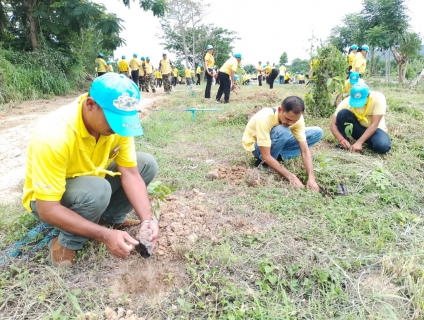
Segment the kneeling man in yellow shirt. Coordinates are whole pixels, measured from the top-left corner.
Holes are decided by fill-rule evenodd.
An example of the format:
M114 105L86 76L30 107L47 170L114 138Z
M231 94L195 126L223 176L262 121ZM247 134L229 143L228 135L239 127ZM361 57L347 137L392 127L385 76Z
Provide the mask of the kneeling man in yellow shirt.
M27 164L24 190L23 205L28 212L32 212L37 218L61 230L58 236L50 242L50 258L55 265L61 267L69 267L76 263L76 251L82 248L84 242L91 239L104 243L111 255L125 259L139 242L126 233L115 228L139 225L140 221L126 218L127 213L134 209L141 222L141 229L149 229L151 233L150 241L157 242L159 230L158 223L152 211L146 187L156 176L158 167L154 158L149 154L135 151L134 137L143 134L137 111L140 99L140 93L137 85L123 74L108 73L93 80L89 93L83 95L70 104L59 109L46 116L37 126L31 138L27 154ZM113 229L104 228L105 223L111 225Z
M334 136L339 141L342 148L355 152L361 151L363 143L367 143L368 147L373 151L380 154L384 154L390 151L391 147L391 140L387 133L387 129L384 116L387 108L386 100L383 94L379 92L370 92L369 87L364 83L356 83L350 90L350 96L345 99L339 104L331 121L330 129ZM353 125L351 137L357 141L351 145L346 134L345 129L347 125Z
M309 148L321 140L323 135L322 129L318 127L305 127L303 115L305 108L304 101L300 98L296 96L290 96L283 101L281 106L270 108L264 108L257 113L249 120L244 133L242 141L245 150L251 152L257 160L255 166L268 166L291 182L294 185L298 187L304 187L303 183L292 173L280 165L279 161L283 159L288 160L301 154L304 165L308 175L307 188L318 191L320 187L316 184L311 156Z

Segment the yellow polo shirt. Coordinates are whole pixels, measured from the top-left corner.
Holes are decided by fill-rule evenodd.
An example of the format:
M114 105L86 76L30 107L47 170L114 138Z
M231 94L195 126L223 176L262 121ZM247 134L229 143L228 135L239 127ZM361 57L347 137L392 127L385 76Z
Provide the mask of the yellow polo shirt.
M355 54L354 52L350 52L348 55L348 59L347 57L348 62L348 66L352 66L354 58L355 58Z
M215 60L213 56L214 55L211 55L208 51L205 56L205 63L206 61L205 65L209 68L213 68L213 67L215 64Z
M201 74L201 68L198 66L196 70L197 75L198 74Z
M177 77L178 75L178 71L179 73L178 69L174 68L176 69L173 69L173 77Z
M264 108L255 114L249 121L244 132L242 140L243 147L248 151L252 152L255 148L253 143L257 142L258 146L271 147L271 142L270 133L272 129L276 126L280 124L278 118L278 107L275 112L272 108ZM297 141L306 141L305 124L303 114L300 119L290 127L291 132Z
M362 74L364 73L366 69L366 65L367 61L365 57L363 56L361 52L358 52L355 56L355 57L352 64L352 70L356 72L356 68L359 68L359 73Z
M140 60L139 72L139 76L145 77L143 76L145 76L145 68L146 70L145 62L144 62Z
M185 72L185 77L187 78L191 78L192 77L192 73L191 69L186 69Z
M113 71L113 67L110 63L108 66L107 64L107 72L113 72L114 70Z
M158 79L162 79L162 73L160 71L156 71L155 74L156 78Z
M172 70L170 63L168 59L164 60L162 59L160 62L160 70L162 73L163 74L170 74Z
M95 61L95 65L97 69L97 72L106 72L107 68L107 64L105 60L101 58L96 58Z
M127 72L128 70L129 65L127 61L124 59L123 59L119 61L118 66L119 72Z
M266 74L270 74L274 68L272 66L268 65L265 67L265 70Z
M256 72L257 70L256 75L258 76L262 74L262 71L259 71L262 69L262 65L260 63L256 68Z
M139 70L140 64L139 60L136 58L132 58L130 62L130 67L132 71L136 71Z
M279 68L280 74L281 75L283 75L284 76L286 72L286 67L282 66Z
M384 115L385 115L387 109L387 105L385 97L382 93L378 92L372 92L371 90L369 97L373 100L371 100L369 108L366 115L367 122L364 120L358 122L364 127L369 127L371 123L372 116L375 115L383 115L383 116L378 126L383 131L387 132L387 128ZM366 109L366 106L359 108L353 108L349 106L349 101L350 97L347 97L340 103L336 109L334 116L336 116L341 109L347 109L351 111L354 110L360 115L363 115Z
M151 63L145 62L146 69L146 73L149 74L153 73L152 72L152 67Z
M47 201L60 201L66 188L66 179L81 176L96 176L104 178L106 174L115 175L106 169L113 159L121 167L133 167L137 165L134 141L132 137L123 137L116 134L108 136L100 136L97 142L94 137L89 134L82 119L82 103L87 95L86 93L70 104L54 111L40 121L32 135L27 152L27 163L25 181L23 192L23 206L31 213L30 202L36 199ZM112 151L121 146L117 154Z
M238 62L236 58L234 57L229 58L219 70L221 72L223 72L231 76L231 71L237 72L236 71L238 66Z

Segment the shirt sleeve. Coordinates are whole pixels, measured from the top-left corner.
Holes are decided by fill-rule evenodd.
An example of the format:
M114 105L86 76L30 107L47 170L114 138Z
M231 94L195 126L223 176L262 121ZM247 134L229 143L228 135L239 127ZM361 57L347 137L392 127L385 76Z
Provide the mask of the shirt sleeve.
M349 107L349 106L348 102L349 98L345 98L337 107L335 111L334 116L337 116L338 112L343 109L348 109Z
M269 119L257 119L256 122L256 137L258 146L267 147L271 147L271 139L270 135L271 129L271 124Z
M31 152L32 181L35 198L46 201L60 201L65 190L66 182L66 175L70 152L66 144L60 146L56 146L51 143L43 141L38 141L33 144Z
M137 166L136 153L135 149L134 138L132 137L121 137L120 145L121 147L115 159L115 161L118 166L127 167L132 167Z
M290 128L291 131L293 135L297 141L306 141L305 124L303 116L303 114L300 119L293 125Z

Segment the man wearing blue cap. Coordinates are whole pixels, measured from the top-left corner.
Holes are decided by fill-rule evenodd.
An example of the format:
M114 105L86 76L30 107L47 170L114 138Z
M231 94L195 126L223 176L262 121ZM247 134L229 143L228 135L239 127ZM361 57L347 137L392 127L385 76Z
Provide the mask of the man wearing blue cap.
M345 99L339 104L331 121L330 129L342 148L354 152L360 152L364 143L367 143L370 149L375 152L380 154L384 154L390 151L391 147L391 141L388 134L384 116L387 108L386 100L383 94L379 92L370 92L369 87L364 83L358 83L350 89L350 96ZM357 141L352 144L350 143L346 134L345 127L351 124L353 125L351 137Z
M234 76L242 57L241 54L235 54L234 56L227 60L224 64L219 70L217 78L220 84L216 97L216 103L220 103L221 97L224 92L224 103L228 103L230 96L230 91L235 88L235 81Z
M141 94L136 84L124 75L109 72L93 81L89 93L81 96L72 103L53 112L40 122L34 132L30 141L27 156L27 165L24 189L23 205L28 212L32 212L39 219L60 229L60 234L50 244L50 258L56 266L69 267L76 263L76 251L82 248L84 242L91 239L104 243L111 254L120 258L126 258L138 242L127 233L114 228L133 226L140 224L138 220L126 219L126 214L134 209L141 221L141 229L149 229L151 233L150 241L155 243L158 237L158 224L152 211L146 187L155 177L158 169L156 161L150 154L135 151L134 136L141 136L143 132L137 112ZM108 223L113 229L102 227Z
M105 60L104 61L104 57L103 53L99 53L98 57L95 60L95 67L96 75L99 77L103 75L107 72L107 64Z

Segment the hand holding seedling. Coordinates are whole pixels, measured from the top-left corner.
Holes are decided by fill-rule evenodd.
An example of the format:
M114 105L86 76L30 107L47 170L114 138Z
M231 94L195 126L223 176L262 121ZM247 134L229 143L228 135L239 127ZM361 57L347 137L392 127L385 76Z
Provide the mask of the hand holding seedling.
M148 230L148 228L151 232L151 235L148 240L148 241L153 243L153 248L156 243L158 239L159 234L159 230L158 221L156 220L152 220L148 223L143 223L141 226L139 234L143 233L142 232L142 230Z
M358 141L357 141L350 147L350 151L353 152L361 152L362 150L362 143Z
M297 188L304 188L304 186L302 182L301 182L297 176L291 173L290 172L290 177L289 179L291 184Z

